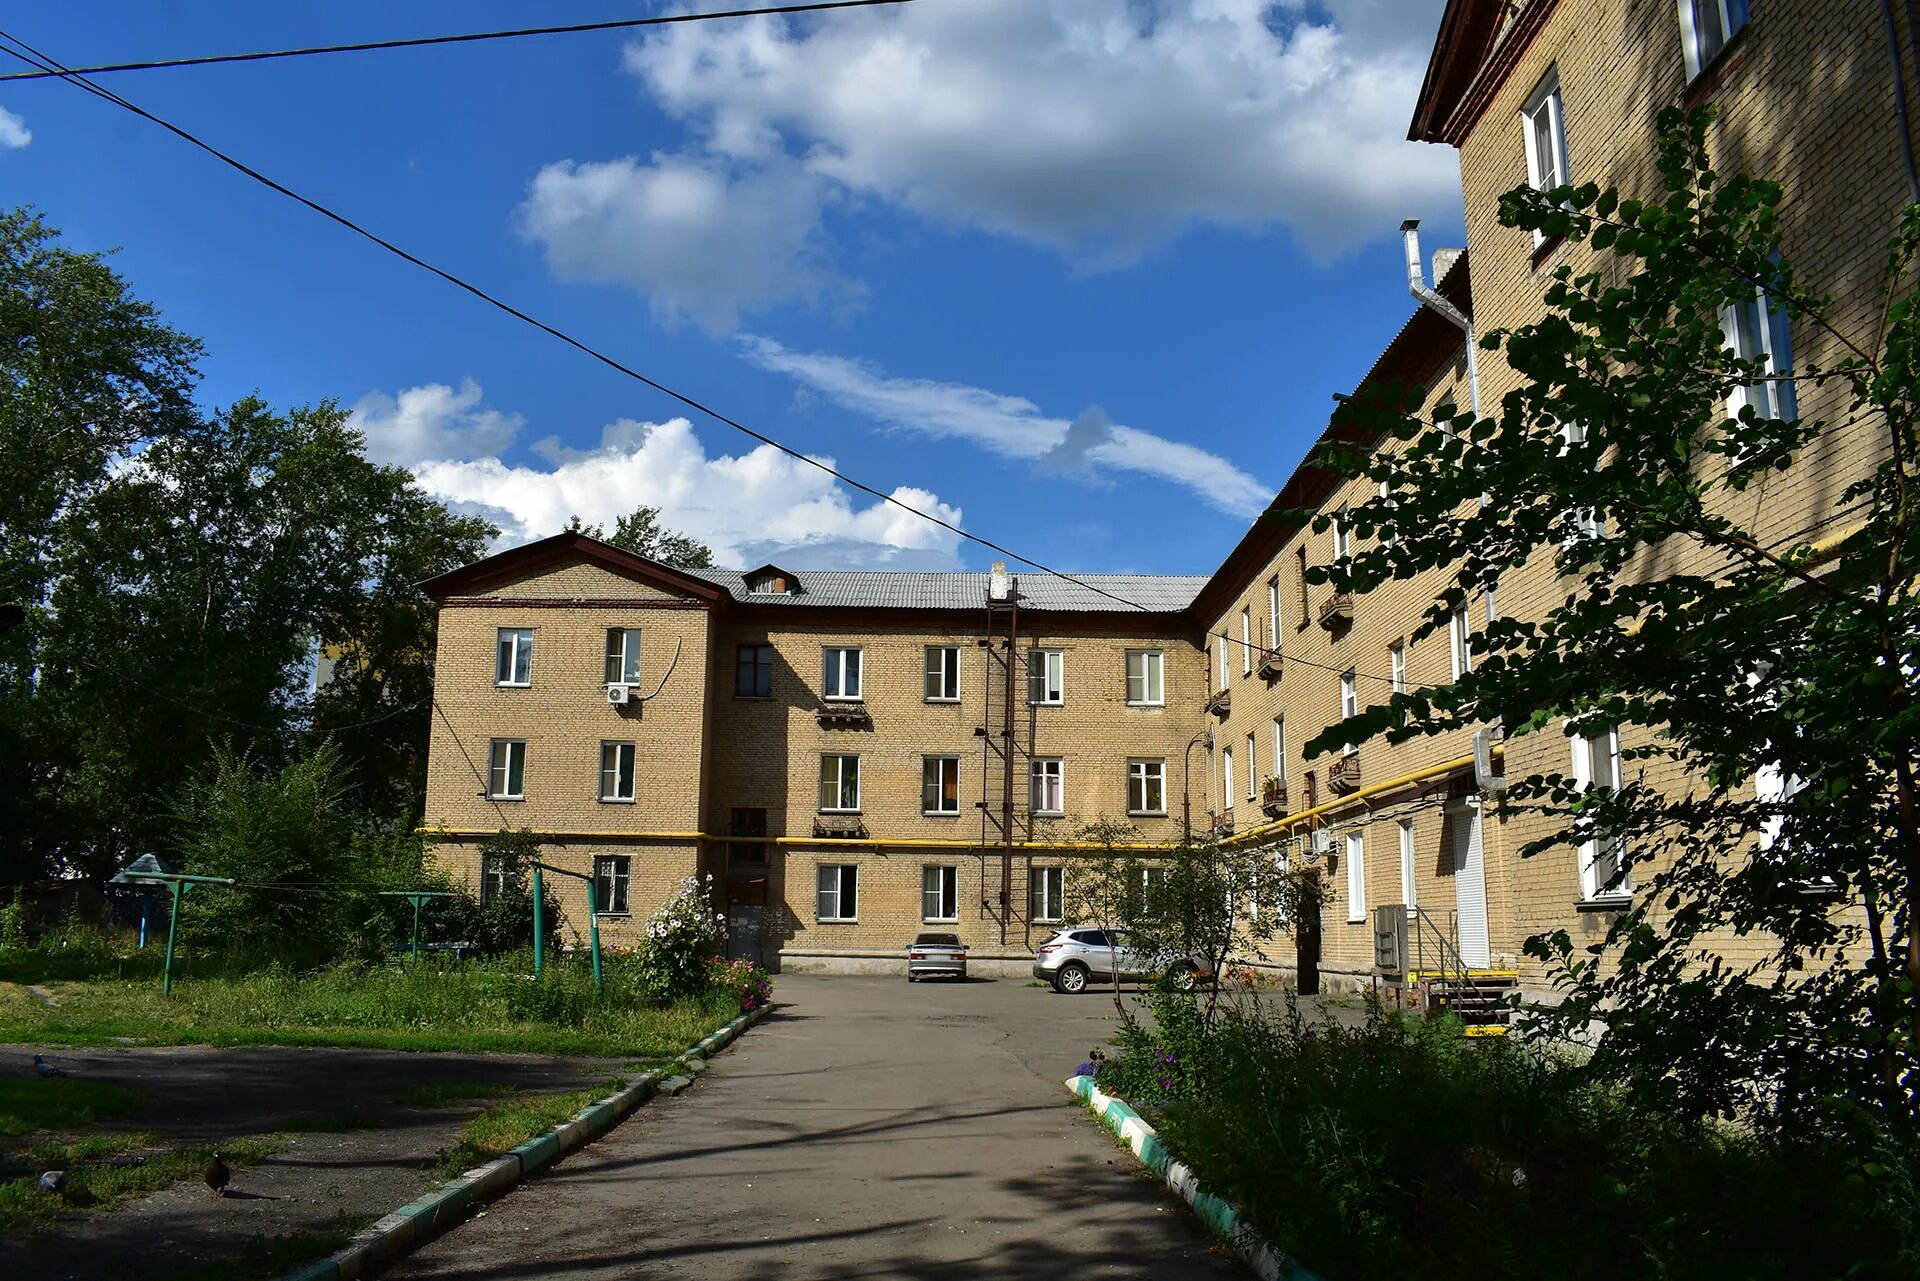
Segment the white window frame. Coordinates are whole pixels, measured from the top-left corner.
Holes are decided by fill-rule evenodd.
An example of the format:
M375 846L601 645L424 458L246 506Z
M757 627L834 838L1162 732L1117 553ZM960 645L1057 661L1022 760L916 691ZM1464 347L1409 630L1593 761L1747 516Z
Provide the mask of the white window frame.
M630 910L631 855L596 855L593 864L596 904L596 916L629 916Z
M1403 903L1411 913L1417 906L1417 872L1414 822L1410 817L1398 820L1398 830L1402 899Z
M1164 816L1167 812L1165 766L1165 758L1135 758L1128 761L1128 787L1127 798L1129 815L1148 816ZM1158 791L1158 805L1148 805L1150 788Z
M1235 776L1233 751L1231 747L1222 747L1221 752L1222 772L1221 813L1222 817L1230 817L1235 803Z
M829 779L828 763L833 762L831 774L835 800L844 801L847 788L848 762L852 762L853 803L850 807L843 804L831 806L822 803L819 808L820 813L861 813L861 788L862 784L859 755L854 753L821 753L820 791L818 800L826 801L826 789Z
M925 755L923 761L921 808L924 816L952 817L960 814L959 787L960 758L956 755ZM952 808L948 808L942 803L945 799L947 775L950 771L953 782ZM934 806L928 806L928 787L931 782L937 784ZM936 781L931 772L936 766L940 770Z
M1736 419L1744 406L1752 405L1760 417L1791 421L1797 419L1797 396L1792 376L1792 357L1789 318L1784 308L1773 306L1764 290L1756 290L1753 298L1721 307L1718 314L1725 346L1741 359L1761 360L1766 381L1734 387L1726 401L1727 416Z
M1472 670L1472 649L1470 615L1467 601L1463 598L1449 613L1449 642L1452 679L1457 681Z
M1164 674L1164 651L1156 649L1128 649L1126 653L1126 679L1125 700L1129 706L1165 706ZM1139 668L1139 675L1135 674L1136 662ZM1136 685L1140 694L1136 698Z
M1676 0L1686 76L1690 83L1712 64L1720 52L1751 20L1747 0ZM1708 18L1718 20L1718 30L1704 29L1700 19L1704 9ZM1716 35L1719 41L1709 50L1709 40Z
M1379 497L1382 510L1382 520L1378 539L1383 547L1391 547L1395 545L1396 537L1394 526L1394 515L1397 508L1390 482L1384 479L1379 482Z
M1605 518L1596 507L1577 507L1568 513L1566 531L1563 537L1563 547L1569 547L1581 540L1595 540L1605 537ZM1575 419L1561 423L1561 451L1563 455L1586 444L1588 439L1586 424ZM1598 460L1594 469L1598 471Z
M1219 635L1219 646L1217 666L1218 670L1218 682L1217 689L1225 691L1229 686L1229 651L1231 643L1224 625Z
M1243 661L1243 676L1251 676L1253 669L1253 651L1251 616L1251 605L1243 606L1240 617L1240 644Z
M1064 886L1064 869L1058 866L1029 867L1029 918L1036 923L1061 922L1064 918L1063 890Z
M642 628L612 627L606 629L607 639L605 673L607 687L637 685L641 680L643 645Z
M489 853L482 856L480 875L479 898L482 905L490 904L505 893L508 883L509 858L506 854Z
M1350 559L1350 510L1344 505L1333 514L1331 528L1333 548L1333 562L1337 565Z
M1407 687L1405 640L1397 640L1389 646L1390 675L1391 691L1395 693L1407 693Z
M1346 864L1347 904L1347 921L1352 924L1366 921L1366 893L1364 832L1351 832L1346 835L1344 844Z
M842 647L830 646L823 648L823 698L829 701L863 701L864 652L862 647Z
M1286 756L1286 731L1284 713L1273 717L1271 724L1273 747L1274 774L1283 784L1287 781Z
M928 703L958 703L961 699L959 647L950 645L930 645L925 647L924 688L924 701Z
M1575 786L1584 792L1597 786L1593 768L1596 749L1605 751L1612 788L1621 786L1621 771L1618 727L1609 727L1592 736L1569 732ZM1612 888L1602 889L1597 865L1601 855L1601 842L1596 838L1579 842L1577 849L1582 900L1588 902L1625 902L1632 897L1631 875ZM1617 862L1624 866L1626 859L1625 838L1616 836L1614 855Z
M495 800L525 800L525 771L527 751L526 739L490 739L488 798ZM520 786L517 790L507 790L512 784L517 758Z
M1357 690L1357 669L1349 669L1340 676L1340 713L1343 721L1359 714L1359 700ZM1356 749L1356 744L1349 742L1344 745L1343 755L1351 755Z
M921 921L928 924L949 924L958 922L958 866L954 864L923 864ZM933 914L929 914L929 907L935 909Z
M495 686L501 688L526 688L531 686L531 669L533 653L534 628L496 628L496 671Z
M853 864L821 864L816 866L816 888L815 919L817 923L857 923L859 903L858 866ZM821 911L831 900L832 914ZM852 911L847 911L848 900L851 900Z
M1053 648L1034 648L1029 651L1027 670L1027 697L1029 706L1059 706L1064 704L1064 650Z
M1564 102L1556 67L1548 71L1530 95L1522 109L1523 140L1529 185L1536 190L1544 191L1570 184L1572 179L1564 116ZM1540 155L1539 120L1544 111L1547 130L1547 145L1552 149L1553 155ZM1536 229L1533 234L1536 246L1544 242L1545 236Z
M1267 581L1268 628L1267 649L1278 649L1280 645L1280 593L1279 576L1276 574Z
M1257 766L1257 737L1255 732L1249 731L1246 736L1246 752L1245 771L1247 783L1246 790L1246 797L1249 803L1257 803L1259 799L1259 776Z
M1065 814L1064 775L1064 759L1059 757L1035 757L1029 763L1029 808L1032 815L1057 816ZM1055 805L1050 808L1042 803L1050 782Z
M637 750L635 742L606 740L601 742L599 802L608 803L634 803L636 798ZM624 781L624 795L621 786Z

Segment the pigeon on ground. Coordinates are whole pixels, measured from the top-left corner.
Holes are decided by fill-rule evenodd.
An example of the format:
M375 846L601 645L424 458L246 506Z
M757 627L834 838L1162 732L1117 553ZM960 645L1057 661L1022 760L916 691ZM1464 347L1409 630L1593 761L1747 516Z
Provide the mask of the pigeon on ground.
M230 1170L221 1159L220 1155L216 1151L204 1172L204 1180L209 1188L217 1195L224 1196L226 1188L230 1180Z
M67 1176L65 1171L59 1170L50 1170L42 1173L38 1179L38 1185L42 1190L58 1196L64 1195L67 1184Z
M34 1068L39 1076L50 1079L68 1075L63 1069L47 1061L43 1054L37 1053L33 1056Z

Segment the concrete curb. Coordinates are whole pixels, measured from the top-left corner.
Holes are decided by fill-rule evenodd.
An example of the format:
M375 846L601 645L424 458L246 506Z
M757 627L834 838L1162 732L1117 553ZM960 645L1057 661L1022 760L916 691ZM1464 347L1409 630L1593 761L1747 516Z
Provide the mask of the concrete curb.
M568 1121L520 1145L500 1157L465 1173L374 1223L334 1254L285 1275L280 1281L359 1281L464 1220L474 1207L500 1197L531 1176L608 1132L661 1089L676 1094L692 1083L692 1074L706 1069L705 1058L728 1046L768 1012L769 1006L740 1015L681 1054L671 1067L645 1073L617 1092L587 1106Z
M1204 1189L1193 1170L1173 1157L1153 1128L1127 1103L1098 1089L1091 1076L1079 1075L1066 1080L1065 1086L1132 1150L1138 1159L1164 1181L1168 1188L1181 1197L1213 1232L1226 1241L1263 1281L1324 1281L1319 1276L1266 1241L1241 1215L1231 1203Z

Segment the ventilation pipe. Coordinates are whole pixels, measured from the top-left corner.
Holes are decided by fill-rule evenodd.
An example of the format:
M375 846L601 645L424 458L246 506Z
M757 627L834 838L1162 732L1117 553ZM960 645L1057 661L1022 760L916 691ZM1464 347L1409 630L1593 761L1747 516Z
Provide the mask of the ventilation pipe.
M1011 582L1006 563L1001 560L993 563L989 577L989 600L996 602L1006 602L1010 600L1012 592Z
M1462 330L1465 337L1466 360L1471 412L1476 422L1480 416L1480 404L1476 336L1472 319L1425 282L1418 231L1419 219L1408 219L1401 224L1401 231L1405 247L1407 276L1411 294L1425 306ZM1436 275L1441 274L1458 257L1458 251L1443 250L1436 253Z

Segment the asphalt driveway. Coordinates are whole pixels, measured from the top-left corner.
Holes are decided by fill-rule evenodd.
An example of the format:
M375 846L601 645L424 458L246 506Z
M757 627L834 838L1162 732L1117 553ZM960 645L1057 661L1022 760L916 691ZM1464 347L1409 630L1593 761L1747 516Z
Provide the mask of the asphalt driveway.
M1189 1278L1243 1275L1237 1263L1212 1248L1194 1221L1072 1102L1061 1083L1114 1026L1111 999L1094 993L1068 998L1012 980L908 984L901 979L789 976L778 979L779 1009L714 1061L710 1071L681 1097L657 1099L609 1134L389 1272L406 1278L735 1278L740 1277Z

